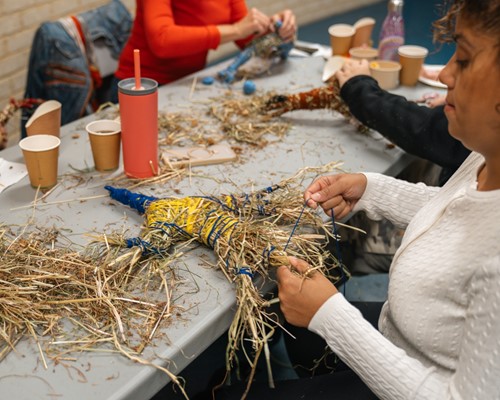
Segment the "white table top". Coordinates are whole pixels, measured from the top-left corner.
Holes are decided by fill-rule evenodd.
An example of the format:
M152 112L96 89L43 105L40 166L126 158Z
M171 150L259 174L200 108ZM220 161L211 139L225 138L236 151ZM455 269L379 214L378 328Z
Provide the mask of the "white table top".
M271 141L264 149L246 149L242 163L214 165L192 169L205 176L193 176L180 182L168 182L155 188L154 194L159 197L172 195L174 187L184 195L214 194L240 192L242 187L246 189L266 187L294 174L301 167L322 165L332 161L343 161L346 171L371 171L396 174L405 166L410 158L397 148L387 148L387 141L375 133L371 136L357 133L355 128L338 115L326 110L296 111L282 117L294 126L282 141ZM46 371L41 364L36 346L31 339L23 339L0 364L0 397L7 399L149 399L168 381L166 375L154 368L137 364L117 354L94 353L76 354L77 361L69 364L81 370L83 377L70 368L50 362ZM34 199L35 191L30 185L27 177L0 194L1 223L24 225L33 216L32 224L61 228L72 241L81 245L88 242L85 232L128 229L131 236L138 233L143 218L125 206L109 206L110 198L100 198L81 201L64 201L108 194L104 189L106 175L91 173L85 184L72 187L72 178L65 177L63 182L45 201L62 203L31 209L12 209L29 204ZM191 296L183 296L179 302L192 308L165 331L169 340L156 341L142 354L145 358L166 366L174 373L178 373L227 329L232 319L232 309L235 305L234 290L220 272L210 269L199 257L215 261L211 250L199 247L188 253L183 261L196 269L200 290ZM254 79L259 91L272 90L282 93L303 91L322 85L321 79L324 60L318 57L305 58L291 58L283 65L274 68L271 74ZM224 93L228 88L217 83L211 86L201 85L203 76L212 75L223 66L217 65L159 89L159 109L163 111L186 111L200 106L199 101ZM59 176L94 166L85 125L96 117L90 116L62 127L59 167ZM22 154L17 145L0 152L0 157L10 161L23 162ZM400 88L394 92L414 98L433 89L422 85L410 89ZM197 90L192 90L193 76L198 76ZM241 90L242 83L235 83L232 90ZM217 177L224 181L220 184L206 176Z

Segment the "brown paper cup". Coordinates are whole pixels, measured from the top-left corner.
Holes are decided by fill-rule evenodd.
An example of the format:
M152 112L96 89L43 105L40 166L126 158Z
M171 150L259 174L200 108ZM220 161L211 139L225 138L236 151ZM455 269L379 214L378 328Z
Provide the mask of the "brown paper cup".
M349 50L349 54L352 60L360 60L365 59L369 61L375 60L378 56L378 50L374 48L368 47L354 47Z
M372 32L376 22L374 18L368 17L359 19L354 25L355 31L352 44L352 47L359 47L363 45L370 45L371 38Z
M53 135L37 134L37 135L26 137L19 142L19 145L22 150L30 181L31 186L35 188L40 187L41 190L46 190L51 188L56 185L57 181L58 161L60 139Z
M353 37L355 33L355 29L352 25L344 24L336 24L329 27L330 43L331 43L332 55L347 55L351 46Z
M26 132L28 136L40 134L46 134L60 137L61 115L61 103L54 100L49 100L39 105L33 114L27 122L25 126Z
M400 75L400 84L407 86L415 86L418 80L421 69L428 52L426 48L419 46L405 45L398 48L399 59L402 67Z
M90 123L86 126L90 141L94 162L96 170L104 172L116 170L119 165L121 133L121 127L120 123L114 120L97 120Z
M401 66L399 63L391 61L380 60L378 61L372 61L369 66L372 77L376 80L381 88L387 90L393 89L397 87L399 82L399 77Z

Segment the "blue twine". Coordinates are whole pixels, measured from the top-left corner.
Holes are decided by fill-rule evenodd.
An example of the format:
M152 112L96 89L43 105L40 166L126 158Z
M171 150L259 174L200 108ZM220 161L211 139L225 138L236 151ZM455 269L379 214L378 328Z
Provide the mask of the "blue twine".
M262 256L263 258L266 257L266 252L267 254L267 259L268 263L270 262L270 258L271 254L276 248L276 247L271 245L269 248L265 248L263 251Z
M293 228L286 244L284 248L284 250L285 252L287 248L295 231L298 226L298 225L307 205L308 200L306 200L306 201Z
M153 246L148 242L138 237L134 237L136 238L130 238L126 240L126 246L127 248L131 248L135 246L139 247L142 249L142 253L146 255L149 254L155 254L160 255L163 253L159 249Z
M222 217L223 216L218 216L209 233L207 236L207 243L210 247L211 246L210 242L210 238L212 235L212 234L217 226Z
M265 209L264 205L257 205L257 210L259 215L264 216L266 216Z
M205 219L203 223L203 225L202 223L198 232L198 236L201 237L201 234L203 230L209 219L210 215L214 213L215 211L216 210L212 210L208 212L207 213Z
M182 234L188 237L192 236L178 225L174 223L163 222L159 222L157 223L151 224L150 227L157 229L161 231L168 236L170 235L170 232L167 232L165 228L173 228Z
M196 198L199 198L206 199L215 203L219 205L223 210L230 211L234 213L238 213L238 209L234 207L231 207L226 204L220 199L215 197L209 196L200 196ZM233 195L229 196L231 197L235 206L237 205L237 203Z
M333 231L336 246L337 258L339 265L341 277L341 281L343 284L343 293L345 297L346 291L346 286L345 275L342 266L342 257L339 243L340 237L337 232L335 221L335 217L333 208L332 207L331 212ZM286 244L283 250L286 250L296 229L308 203L310 199L306 199L305 203L294 226Z
M343 291L344 297L346 294L346 283L342 265L342 256L340 247L339 243L340 239L340 237L337 233L337 231L335 221L334 209L332 208L331 207L331 212L333 231L335 242L337 255L337 259L339 263L339 266L341 274L341 282L343 282Z
M227 216L225 217L219 217L211 231L207 239L207 242L209 242L212 235L215 231L215 235L212 241L211 247L215 248L216 243L219 238L224 232L226 230L226 226L229 229L228 224L233 221L232 217ZM219 228L216 232L215 229L216 225L218 229ZM222 225L221 229L218 225ZM236 225L231 225L233 226L237 225L235 224Z
M246 275L252 278L254 276L251 270L248 266L242 266L244 267L240 267L236 272L235 275Z

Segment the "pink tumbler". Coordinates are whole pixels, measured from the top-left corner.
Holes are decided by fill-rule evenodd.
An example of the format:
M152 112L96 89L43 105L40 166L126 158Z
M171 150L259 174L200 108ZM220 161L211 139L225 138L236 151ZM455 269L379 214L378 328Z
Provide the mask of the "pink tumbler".
M124 171L127 176L133 178L148 178L158 174L158 95L157 91L158 83L154 80L146 78L140 78L141 87L136 90L134 77L121 80L118 84L118 92L120 114Z

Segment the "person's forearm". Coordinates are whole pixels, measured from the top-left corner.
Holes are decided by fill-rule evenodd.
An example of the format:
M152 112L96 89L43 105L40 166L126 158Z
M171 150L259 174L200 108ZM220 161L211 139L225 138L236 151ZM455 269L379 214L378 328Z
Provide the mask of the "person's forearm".
M221 44L226 43L233 41L235 41L243 38L242 33L235 24L227 24L223 25L218 25L217 27L220 33L220 42Z
M406 228L417 212L433 197L438 193L440 187L434 187L428 186L422 183L411 183L381 174L375 173L364 173L367 179L367 185L362 197L354 207L353 211L357 211L364 210L371 219L378 220L383 217L387 219L400 228Z
M431 109L409 101L404 97L393 94L381 89L373 78L366 76L357 76L350 79L343 85L340 93L343 100L347 103L352 114L363 124L379 132L395 144L409 153L428 160L444 167L457 169L471 152L449 134L447 128L447 120L441 107Z

